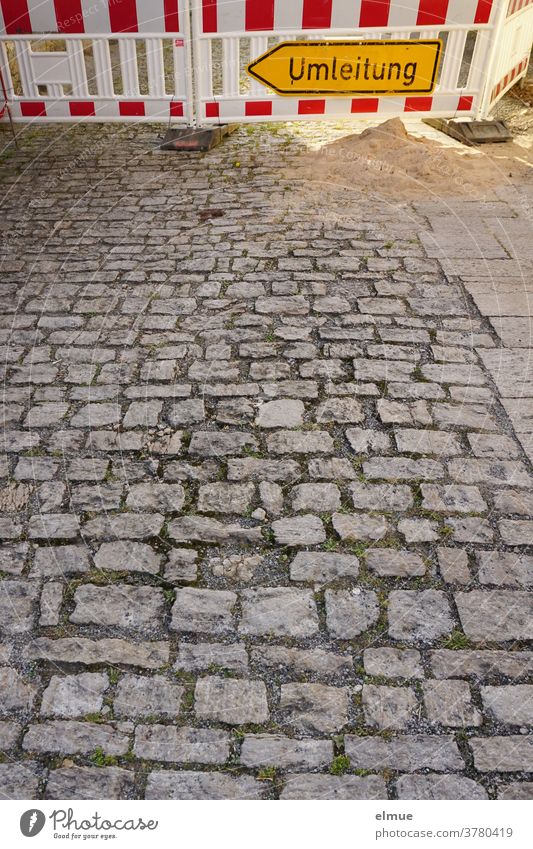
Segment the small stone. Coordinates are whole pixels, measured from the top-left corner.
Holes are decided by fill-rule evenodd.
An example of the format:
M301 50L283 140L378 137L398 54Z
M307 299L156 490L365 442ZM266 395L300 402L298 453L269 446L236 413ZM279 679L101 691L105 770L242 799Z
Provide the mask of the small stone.
M419 652L413 649L399 649L384 647L382 648L369 648L364 650L364 664L365 670L368 675L379 677L405 679L424 679L424 673L421 663L421 656Z
M200 487L198 498L198 511L242 515L246 513L249 509L255 494L255 487L253 483L239 484L220 482L205 485Z
M295 512L308 510L312 510L320 513L333 512L339 509L341 505L340 491L336 485L331 483L326 483L322 484L299 484L291 490L292 508Z
M255 438L249 434L238 432L201 431L193 433L189 448L189 453L205 457L217 457L228 456L242 453L245 448L253 450L257 450L257 443Z
M320 544L326 541L326 534L323 523L318 516L310 515L306 515L299 517L295 517L284 519L280 519L272 523L272 530L274 534L276 543L289 546L306 546Z
M162 558L149 545L131 541L121 541L109 543L102 543L94 557L95 568L105 571L121 571L155 574L159 572Z
M171 408L168 418L169 423L174 427L179 427L203 422L205 418L205 408L203 400L197 400L191 399L174 404Z
M232 612L237 600L236 593L226 591L191 588L184 588L177 591L176 598L172 611L171 629L184 632L219 634L226 634L234 629Z
M426 565L420 555L407 551L399 551L394 549L377 548L366 550L366 562L368 567L379 576L386 577L392 576L407 577L416 577L426 575Z
M444 592L436 590L425 590L420 592L407 590L397 590L391 592L389 596L389 634L393 639L408 640L432 641L449 634L454 626L447 598Z
M408 772L415 772L425 769L441 772L454 772L465 769L465 765L453 736L437 735L399 735L388 740L378 737L367 736L359 737L348 735L345 738L345 752L351 760L352 768L377 770L390 769Z
M318 617L313 593L309 591L282 587L262 587L243 591L241 599L242 605L242 618L240 628L241 633L251 635L273 635L284 637L304 638L314 635L318 630Z
M145 677L129 674L121 677L118 683L114 704L114 715L123 717L134 718L145 716L165 717L171 719L175 718L179 713L184 690L182 686L172 683L163 676L157 676Z
M398 530L404 537L407 543L426 542L435 541L439 539L438 528L435 522L427 519L401 519L397 526Z
M533 772L533 737L520 735L511 736L496 736L484 738L472 738L468 741L473 753L475 768L480 772Z
M482 513L488 510L488 506L482 497L477 487L461 486L456 485L440 486L421 484L421 490L423 498L422 508L429 511L436 511L468 513Z
M78 575L86 573L90 568L89 554L84 546L65 545L67 546L36 547L32 575L47 577L57 577L69 575Z
M195 713L199 720L212 720L231 725L242 725L250 723L263 724L268 720L269 715L265 683L261 681L239 680L214 677L208 677L198 680L195 690Z
M399 799L436 801L449 800L484 800L488 798L487 793L483 787L473 780L462 776L450 775L405 775L400 777L397 782L397 793Z
M328 422L334 422L344 424L350 424L363 422L365 418L364 413L359 402L352 398L331 398L319 405L316 412L316 421L319 423Z
M327 590L325 596L327 628L334 638L350 640L372 627L377 621L379 617L379 605L377 596L373 591L357 588L350 590L341 590L337 591Z
M374 484L352 483L348 487L355 508L360 510L385 511L399 511L406 510L413 506L414 500L411 490L408 486L385 484Z
M89 584L77 587L74 596L75 608L69 618L74 624L94 624L102 626L115 626L125 628L142 628L143 626L160 627L162 623L164 607L163 591L156 588L125 585L100 587Z
M285 428L300 427L303 423L303 418L305 411L305 406L301 400L284 399L282 400L276 400L265 403L259 408L258 414L255 422L256 426L264 428Z
M507 586L528 588L533 587L533 556L524 554L495 551L478 551L476 557L479 566L478 577L480 584L509 585Z
M171 512L177 512L182 509L185 499L185 491L180 484L151 483L137 484L130 486L128 495L126 501L127 507L133 510L152 511L164 513Z
M329 740L318 740L309 738L301 739L293 739L281 735L267 734L246 734L243 741L240 760L243 766L251 768L264 767L273 767L284 770L289 769L295 770L320 769L329 765L333 758L333 743Z
M244 644L238 643L228 645L217 643L180 643L178 647L178 654L174 669L190 672L197 671L205 671L215 667L221 670L233 671L239 673L246 673L248 669L248 656Z
M288 773L285 778L284 788L280 796L280 800L322 800L326 801L335 800L378 800L387 798L387 790L384 780L378 776L360 776L348 775L338 776L314 774L297 775Z
M467 636L476 641L493 641L502 642L512 640L526 640L533 639L533 593L519 591L489 590L474 590L455 594L455 599L463 630Z
M269 453L274 454L306 454L333 453L333 440L329 433L322 431L279 431L267 437L267 448Z
M129 740L127 736L110 725L70 720L57 720L31 725L25 735L22 746L25 751L33 751L37 753L80 754L88 754L98 748L103 750L106 755L116 756L125 755L129 747Z
M334 529L341 539L355 541L364 539L379 540L385 537L390 529L387 520L382 516L375 516L368 514L355 514L335 513L332 517L332 524Z
M362 695L362 701L366 724L376 728L382 729L405 730L412 721L418 706L417 700L413 690L402 687L389 687L364 684Z
M70 766L52 770L49 775L45 791L44 798L59 800L63 799L84 800L128 799L132 797L134 789L134 773L128 770L114 766L108 767Z
M30 682L26 682L20 674L13 668L5 667L0 667L0 715L4 716L17 711L25 711L30 710L32 706L37 693L37 689L35 685Z
M199 764L221 764L225 763L230 753L228 734L222 730L185 727L178 728L173 725L140 725L136 727L134 750L134 754L139 758L152 761L192 763Z
M284 724L294 729L297 733L330 732L339 732L348 721L349 703L348 688L329 687L320 684L298 683L281 685L280 709L284 715Z
M259 491L262 504L266 513L274 517L278 516L282 513L284 500L283 495L283 490L278 484L267 481L262 481L259 487Z
M159 771L151 772L148 777L145 796L145 800L189 800L193 801L210 800L257 800L262 799L268 790L268 783L261 782L250 776L243 775L235 777L227 774L215 772L197 772L188 770L183 772L167 771Z
M209 566L214 576L245 583L249 582L253 579L256 572L263 562L263 557L256 555L230 555L209 560Z
M82 673L78 675L53 676L43 695L40 712L43 716L82 717L88 714L97 714L102 710L104 694L109 685L109 681L107 675L100 673Z
M469 584L471 580L467 553L461 549L441 547L437 549L437 553L440 571L443 579L446 583L455 584Z
M129 665L149 669L161 667L168 663L169 655L169 644L161 641L135 643L130 641L115 639L92 640L78 637L60 639L36 638L27 648L27 658L44 660L53 663L78 663L88 665L104 663L114 665Z
M165 580L172 583L177 582L194 583L197 579L198 574L197 557L197 552L193 549L171 549L168 556L168 560L165 566L164 571Z
M252 649L252 659L254 663L277 672L288 670L291 674L298 673L313 673L320 676L343 676L353 671L353 664L350 656L317 649L306 650L279 646L257 646Z
M429 721L447 726L457 727L480 726L483 722L483 718L479 710L472 705L470 688L467 682L461 681L433 680L423 683L424 701Z
M533 685L521 684L502 686L486 686L481 688L481 695L485 710L497 721L508 725L527 726L532 725L533 711Z
M359 572L359 561L354 555L320 552L299 552L291 563L290 570L290 578L294 581L321 583L328 583L342 577L356 578Z

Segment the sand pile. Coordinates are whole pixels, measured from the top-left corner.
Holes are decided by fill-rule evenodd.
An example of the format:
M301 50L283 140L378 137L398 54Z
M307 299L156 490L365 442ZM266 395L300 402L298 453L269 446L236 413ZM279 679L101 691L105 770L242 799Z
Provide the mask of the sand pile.
M530 168L505 156L501 161L483 150L472 152L467 146L460 149L441 146L438 142L410 136L399 117L355 135L347 136L326 145L318 151L303 154L297 162L293 178L320 185L321 191L328 186L344 186L352 190L396 199L458 195L476 195L488 188L512 182L525 176ZM508 145L491 145L490 149L497 148L501 152Z

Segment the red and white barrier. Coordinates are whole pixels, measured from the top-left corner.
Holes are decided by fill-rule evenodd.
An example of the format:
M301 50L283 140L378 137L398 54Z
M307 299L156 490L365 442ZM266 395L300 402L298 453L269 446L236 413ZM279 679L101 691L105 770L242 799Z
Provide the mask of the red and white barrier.
M14 121L169 121L191 125L272 120L335 119L357 115L388 118L397 115L413 114L466 118L485 117L492 106L525 72L533 38L533 0L0 0L0 70L4 79ZM436 88L432 96L282 97L246 75L244 66L276 43L291 39L374 39L444 38L445 46ZM39 41L52 39L64 40L64 48L50 52L39 49Z
M192 124L194 120L191 76L192 64L188 0L0 0L0 69L5 79L14 120L57 121L172 121L176 123ZM65 42L65 50L50 51L39 50L39 41L59 38ZM169 61L173 70L170 81L168 71Z

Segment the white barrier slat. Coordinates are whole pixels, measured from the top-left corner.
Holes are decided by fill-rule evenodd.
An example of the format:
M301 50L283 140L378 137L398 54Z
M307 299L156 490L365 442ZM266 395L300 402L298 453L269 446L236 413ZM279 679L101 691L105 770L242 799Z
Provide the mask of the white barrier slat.
M36 98L39 96L38 87L33 76L33 70L30 51L30 43L27 41L15 41L15 51L18 63L19 73L23 92L27 97Z
M92 0L81 0L81 5L84 21L84 31L88 33L106 34L111 32L111 28L108 3L104 2Z
M136 41L132 39L123 39L118 40L119 48L120 63L123 85L123 94L127 97L138 97L140 93L139 86Z
M73 97L88 98L89 94L86 70L85 57L83 51L83 44L81 40L68 40L66 43L67 52L69 59L70 71Z
M111 59L108 40L102 38L93 40L93 52L96 82L98 94L103 97L114 97L114 88Z
M149 92L151 96L155 96L160 97L165 95L165 76L162 39L146 38L146 49L147 71Z
M345 0L333 0L332 9L331 28L356 28L359 26L361 6L361 0L353 0L349 3L346 3Z

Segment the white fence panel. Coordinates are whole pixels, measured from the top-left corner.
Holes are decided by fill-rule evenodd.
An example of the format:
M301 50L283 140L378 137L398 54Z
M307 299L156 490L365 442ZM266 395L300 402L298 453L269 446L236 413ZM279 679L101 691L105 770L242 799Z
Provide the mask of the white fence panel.
M485 90L487 65L500 3L508 0L360 0L241 0L197 0L193 6L193 37L195 48L196 111L198 124L208 124L273 120L324 119L355 115L388 117L405 113L467 118L477 115ZM431 96L283 97L246 76L245 66L277 42L339 38L383 40L443 38L446 42L437 88Z
M14 121L160 121L191 125L194 121L189 0L46 0L0 0L0 71L6 86L11 114Z
M529 63L533 39L533 0L509 0L506 12L499 29L494 60L487 86L486 94L483 106L485 112L491 109L518 80L526 75Z

